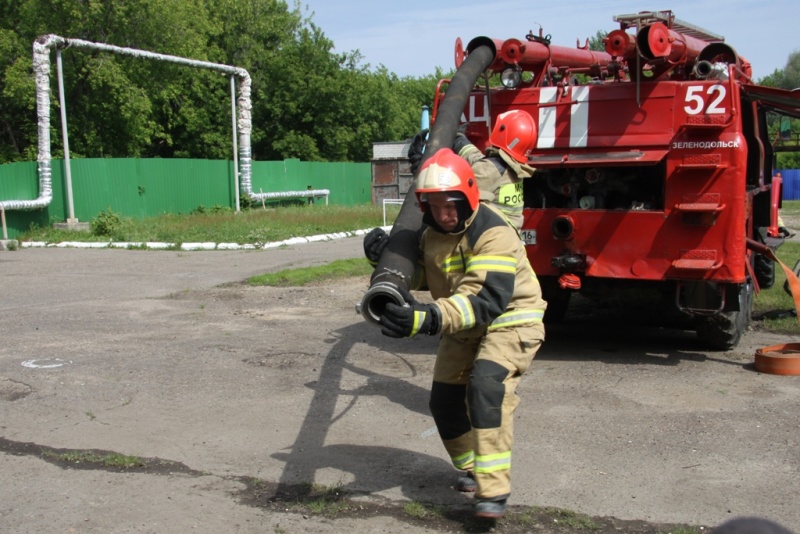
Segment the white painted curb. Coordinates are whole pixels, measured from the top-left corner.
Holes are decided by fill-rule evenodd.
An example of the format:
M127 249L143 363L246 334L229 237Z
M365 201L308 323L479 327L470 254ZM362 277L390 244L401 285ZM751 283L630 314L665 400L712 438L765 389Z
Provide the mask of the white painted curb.
M189 243L181 243L179 248L184 251L205 250L266 250L286 246L332 240L365 235L373 229L369 228L347 232L342 232L304 237L294 237L282 241L258 244L217 243L211 242ZM174 243L154 242L85 242L69 241L58 243L50 243L38 241L26 241L19 244L20 248L46 248L50 247L63 248L94 248L150 249L155 250L174 249L178 246ZM391 230L390 225L382 228L387 232Z

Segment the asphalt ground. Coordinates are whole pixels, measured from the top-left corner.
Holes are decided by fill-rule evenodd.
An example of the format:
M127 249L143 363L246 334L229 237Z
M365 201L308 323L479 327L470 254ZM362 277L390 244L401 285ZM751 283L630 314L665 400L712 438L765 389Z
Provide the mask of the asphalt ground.
M333 520L249 505L237 497L250 479L286 486L312 482L342 488L371 503L426 502L448 507L468 507L469 499L449 489L453 474L426 407L436 339L390 340L353 312L369 281L360 278L305 288L253 288L240 283L250 275L362 256L360 236L263 250L167 251L59 248L25 248L0 254L0 480L0 532L388 532L425 531L384 516ZM751 329L736 350L720 353L698 350L692 333L629 322L612 315L580 318L548 329L547 340L520 386L521 404L516 414L512 506L556 506L593 516L709 527L743 514L767 517L800 532L800 377L767 375L753 370L753 354L758 347L790 341L787 337ZM29 451L101 450L161 460L170 468L160 474L65 468Z

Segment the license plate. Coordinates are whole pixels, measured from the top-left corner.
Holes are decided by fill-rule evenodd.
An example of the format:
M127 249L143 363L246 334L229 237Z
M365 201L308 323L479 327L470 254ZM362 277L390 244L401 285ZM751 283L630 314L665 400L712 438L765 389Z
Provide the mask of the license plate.
M521 230L520 233L522 239L525 245L536 245L536 230L534 229L532 230Z

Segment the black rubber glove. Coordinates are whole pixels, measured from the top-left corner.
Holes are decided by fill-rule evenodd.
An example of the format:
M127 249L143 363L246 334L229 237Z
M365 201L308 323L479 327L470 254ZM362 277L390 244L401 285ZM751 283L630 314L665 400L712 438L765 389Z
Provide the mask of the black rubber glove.
M377 264L389 240L389 235L380 227L376 227L367 234L365 236L363 242L364 252L367 259L373 266Z
M387 336L396 338L417 336L417 334L434 335L439 333L441 321L438 307L432 304L422 304L415 301L411 304L402 306L392 303L386 305L381 321L382 326L381 333Z
M410 169L413 175L417 175L424 152L429 131L428 129L424 129L414 135L414 136L409 147L408 154L410 165Z
M456 154L460 154L460 152L463 148L471 143L464 133L457 133L454 140L453 144L452 149Z

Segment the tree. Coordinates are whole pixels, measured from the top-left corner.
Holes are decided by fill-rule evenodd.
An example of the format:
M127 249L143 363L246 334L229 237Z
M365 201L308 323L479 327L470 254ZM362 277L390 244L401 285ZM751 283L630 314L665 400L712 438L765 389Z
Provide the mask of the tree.
M800 88L800 50L795 50L789 55L784 69L777 69L771 74L758 81L758 83L762 85L790 90ZM784 152L777 155L777 167L780 169L795 169L800 168L800 153L796 152ZM780 126L780 117L770 117L768 124L770 134L773 138L777 137ZM790 122L791 139L796 139L800 138L800 120L792 119Z
M771 74L758 81L763 85L790 90L800 88L800 50L795 50L789 55L784 69L777 69Z
M589 38L589 50L596 51L605 51L605 44L604 40L608 37L608 32L601 30L596 32L595 36Z
M334 44L312 20L303 16L298 0L290 7L282 0L75 0L0 0L0 140L0 162L36 159L37 147L35 87L31 69L32 42L44 33L242 67L250 73L252 80L253 158L258 159L300 158L305 160L369 161L373 142L407 138L418 129L421 105L430 103L437 80L433 77L400 79L381 65L375 69L363 64L360 52L333 53ZM216 72L92 50L62 50L66 108L72 157L181 157L227 159L231 157L230 80ZM53 156L62 156L61 135L51 135ZM54 76L51 91L51 116L59 115Z
M18 144L20 157L30 160L36 146L35 92L30 71L31 44L37 37L46 33L175 55L186 55L203 59L209 26L202 2L194 0L141 0L135 3L121 0L75 2L70 0L24 0L6 5L6 14L13 10L12 22L16 20L15 50L25 50L4 73L3 110L8 106L23 119L14 125L7 117L6 122L16 138L24 138ZM66 108L70 131L70 147L74 156L129 156L158 155L158 147L170 144L174 134L170 129L168 97L179 93L184 97L192 92L186 89L186 74L166 64L94 51L68 49L62 52ZM206 95L194 95L195 109L205 110ZM61 155L60 136L52 136L54 156ZM58 105L54 80L51 88L53 115ZM181 113L181 117L191 117L192 113Z
M0 10L5 27L0 27L0 162L36 159L36 151L31 149L29 140L36 137L35 92L35 83L31 74L32 64L30 46L25 46L24 41L14 28L17 17L11 12L10 3Z

